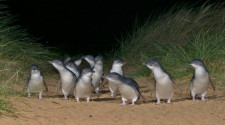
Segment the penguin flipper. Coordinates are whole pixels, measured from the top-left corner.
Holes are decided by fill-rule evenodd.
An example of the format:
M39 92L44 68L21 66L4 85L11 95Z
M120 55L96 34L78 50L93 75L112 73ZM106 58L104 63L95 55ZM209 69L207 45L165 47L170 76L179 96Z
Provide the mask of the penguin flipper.
M58 85L57 83L56 93L58 93L58 92L61 87L61 81L59 79Z
M46 83L44 79L43 81L46 91L48 91L48 88Z
M30 82L31 75L30 75L27 81L27 82L23 87L22 91L23 91L28 88L29 80Z
M215 85L212 81L209 75L209 80L212 86L214 91L216 90L215 87Z
M150 91L151 91L150 96L151 99L152 97L153 90L155 90L156 85L156 81L155 81L153 86L152 87Z

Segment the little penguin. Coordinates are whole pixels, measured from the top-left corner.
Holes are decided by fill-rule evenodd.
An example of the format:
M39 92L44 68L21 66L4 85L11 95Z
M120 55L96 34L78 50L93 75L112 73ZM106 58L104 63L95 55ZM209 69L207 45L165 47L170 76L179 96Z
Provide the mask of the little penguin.
M102 79L103 73L103 58L102 56L98 56L95 58L95 62L93 70L94 72L92 76L92 84L95 90L95 93L98 94L99 94L100 84L100 83Z
M203 61L199 59L193 59L195 60L191 60L193 61L188 64L191 65L194 69L195 67L195 71L190 83L190 87L191 95L194 102L195 100L195 96L197 95L201 95L201 99L202 101L206 101L205 97L207 93L208 87L209 84L211 83L214 90L215 90L215 86L211 80L209 74L208 70L207 70L205 65Z
M145 99L141 94L139 88L139 86L135 80L125 77L117 73L113 72L111 73L110 73L104 78L106 79L110 82L111 82L117 85L120 93L121 93L122 99L122 103L118 105L122 106L126 105L126 101L131 100L132 102L133 103L129 106L134 106L134 103L138 100L141 95L143 99Z
M48 88L46 82L45 83L44 78L39 69L38 65L34 64L33 64L30 69L31 70L30 75L28 79L28 81L26 85L24 86L23 91L26 87L27 88L28 96L29 99L31 97L31 93L34 93L39 92L39 99L42 99L42 93L45 88L47 92L48 90Z
M81 75L78 77L74 91L74 95L76 99L77 102L79 102L79 99L82 98L87 98L87 102L90 102L90 99L92 91L92 82L91 78L93 73L95 72L89 68L85 68L84 70L83 68Z
M150 69L151 69L154 75L156 89L156 93L157 103L155 104L160 104L160 99L167 99L167 103L170 104L171 102L171 100L174 94L174 89L173 85L174 81L173 81L168 73L164 71L159 61L152 59L145 63L142 64L145 65Z
M127 64L121 59L117 59L115 60L114 61L112 67L110 71L110 73L115 72L123 76L123 68L122 70L123 65ZM110 97L113 98L117 95L118 90L118 86L116 84L109 82L109 89L111 93Z
M89 64L91 69L93 69L95 65L95 58L91 55L87 55L83 57Z
M60 83L62 87L62 91L64 95L64 99L67 100L68 100L68 96L69 96L71 91L74 89L76 80L77 78L75 74L67 68L61 60L54 60L52 61L47 61L51 64L57 69L60 75Z

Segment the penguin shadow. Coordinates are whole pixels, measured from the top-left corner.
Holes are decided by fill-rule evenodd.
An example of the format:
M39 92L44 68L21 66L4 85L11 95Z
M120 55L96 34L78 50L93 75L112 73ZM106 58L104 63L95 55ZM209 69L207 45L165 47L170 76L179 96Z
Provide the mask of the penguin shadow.
M110 90L101 90L101 94L105 94L110 93Z
M91 100L98 102L103 101L110 101L117 100L121 100L121 98L119 97L113 98L108 97L104 98L95 98Z

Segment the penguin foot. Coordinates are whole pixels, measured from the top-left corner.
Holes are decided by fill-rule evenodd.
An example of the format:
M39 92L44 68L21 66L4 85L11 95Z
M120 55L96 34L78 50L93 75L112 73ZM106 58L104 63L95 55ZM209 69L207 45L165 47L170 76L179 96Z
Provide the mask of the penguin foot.
M44 98L40 97L39 96L39 100L42 100Z
M158 102L154 104L159 105L162 103Z
M169 101L168 99L167 104L172 104L170 100Z
M209 100L207 99L201 99L201 101L205 102Z
M128 105L131 107L132 107L135 105L133 104Z
M125 106L126 104L127 103L123 103L119 104L119 106Z

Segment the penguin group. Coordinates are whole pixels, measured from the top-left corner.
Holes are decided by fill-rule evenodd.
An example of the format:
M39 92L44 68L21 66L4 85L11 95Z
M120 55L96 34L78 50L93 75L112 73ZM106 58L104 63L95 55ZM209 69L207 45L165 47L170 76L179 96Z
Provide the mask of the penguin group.
M60 76L60 80L57 85L57 93L61 89L64 96L63 99L68 100L68 96L74 96L76 101L80 103L80 98L85 98L87 103L89 102L93 92L100 97L101 89L107 81L108 82L110 94L109 98L116 98L119 92L122 100L121 106L125 106L127 101L131 101L130 106L134 106L135 103L141 96L145 102L146 99L141 95L140 88L136 81L130 78L124 76L123 67L126 63L123 59L117 59L113 61L112 67L108 75L104 75L103 70L103 57L99 56L85 55L73 61L68 57L64 60L59 60L47 61L58 71ZM161 104L161 99L167 100L167 104L170 104L172 99L174 95L174 84L176 84L172 79L169 73L163 70L162 66L159 61L152 59L142 64L151 70L153 74L155 82L154 86L156 98L157 100L156 104ZM190 83L190 94L194 102L197 95L200 95L202 101L206 101L205 97L207 93L209 84L212 84L213 89L215 90L215 86L211 79L208 71L203 61L199 59L195 59L188 64L195 69L193 76ZM24 87L24 89L27 88L28 98L30 98L32 93L39 93L39 99L42 99L42 93L44 89L48 90L47 84L45 83L44 78L39 69L38 65L33 64L30 69L30 75L27 83ZM87 61L90 66L89 68L85 68L81 70L80 66L83 59Z

